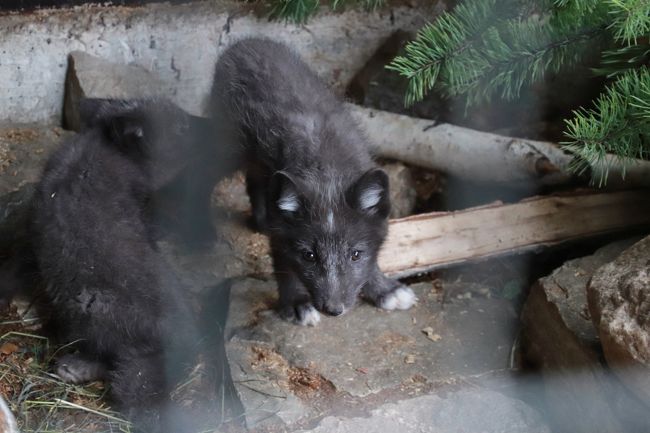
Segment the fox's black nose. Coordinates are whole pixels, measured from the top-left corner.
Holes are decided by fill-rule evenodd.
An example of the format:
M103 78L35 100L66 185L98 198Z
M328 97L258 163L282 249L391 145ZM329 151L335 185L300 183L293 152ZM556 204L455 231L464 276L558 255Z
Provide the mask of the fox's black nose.
M326 309L326 313L332 316L338 316L342 314L345 310L343 306L341 304L340 306L332 307L327 307Z

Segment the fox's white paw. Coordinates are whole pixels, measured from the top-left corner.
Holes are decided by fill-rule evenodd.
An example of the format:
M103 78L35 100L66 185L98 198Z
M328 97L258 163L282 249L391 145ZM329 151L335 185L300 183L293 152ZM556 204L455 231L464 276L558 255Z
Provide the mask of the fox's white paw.
M78 384L95 380L102 378L105 373L104 365L98 362L86 360L76 355L68 354L58 359L56 363L56 373L64 382L69 383Z
M297 323L302 326L315 326L321 321L321 315L313 306L309 305L300 309L299 313L299 317L297 319Z
M413 291L408 287L403 286L384 296L380 303L380 308L387 310L393 310L397 309L401 310L405 310L410 308L417 302L417 298Z

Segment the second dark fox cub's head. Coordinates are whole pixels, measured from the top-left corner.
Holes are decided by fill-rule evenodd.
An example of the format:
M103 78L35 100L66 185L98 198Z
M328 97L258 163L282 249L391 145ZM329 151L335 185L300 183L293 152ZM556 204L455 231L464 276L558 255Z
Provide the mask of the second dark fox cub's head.
M363 286L370 283L376 272L378 252L387 232L387 219L390 209L388 178L384 171L375 167L363 174L351 184L343 179L313 179L308 176L297 178L283 172L277 172L272 176L268 198L269 227L274 253L274 259L283 261L282 268L290 270L308 290L314 306L319 310L331 315L340 315L354 305Z

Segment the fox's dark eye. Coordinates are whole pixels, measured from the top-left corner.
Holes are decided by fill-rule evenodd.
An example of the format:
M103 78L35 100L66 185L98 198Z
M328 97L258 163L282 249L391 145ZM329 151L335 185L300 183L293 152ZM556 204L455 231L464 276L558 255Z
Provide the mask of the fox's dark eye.
M351 260L354 261L358 261L361 257L361 252L357 250L353 250L351 256Z
M303 251L302 255L303 259L309 262L314 262L316 258L315 254L311 251Z

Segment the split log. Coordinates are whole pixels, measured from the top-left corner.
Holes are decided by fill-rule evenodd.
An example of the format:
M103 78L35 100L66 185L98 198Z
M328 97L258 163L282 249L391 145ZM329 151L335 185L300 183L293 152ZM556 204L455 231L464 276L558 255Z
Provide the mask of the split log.
M376 155L443 172L468 180L507 183L528 182L534 185L562 185L574 180L575 176L568 168L573 156L564 152L555 143L503 136L432 121L348 104L350 110L365 131ZM640 161L630 164L626 171L625 179L621 178L622 166L614 156L605 160L610 173L608 185L610 189L650 186L650 162ZM605 166L592 168L597 177L604 170Z
M643 227L650 227L650 195L647 190L604 193L585 193L561 196L537 197L514 204L496 204L455 212L422 214L390 221L388 237L380 253L379 260L380 268L389 275L402 277L469 260L486 258L545 247L572 240L613 232Z

